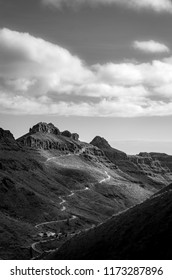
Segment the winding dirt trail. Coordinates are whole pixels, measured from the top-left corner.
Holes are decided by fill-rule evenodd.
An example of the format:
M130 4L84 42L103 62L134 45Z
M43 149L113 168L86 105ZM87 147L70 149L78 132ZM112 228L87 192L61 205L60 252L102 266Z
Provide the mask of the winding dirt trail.
M67 220L68 219L65 219L61 220L55 220L48 222L41 223L36 225L35 228L38 228L42 226L56 223L66 222ZM69 220L71 221L72 220L76 219L77 217L73 215Z
M85 153L86 147L82 147L84 148L81 148L81 150L73 154L69 153L65 155L61 155L57 157L58 156L54 157L51 157L46 160L46 163L52 160L54 160L60 158L72 156L74 155L77 156L81 155L84 151Z
M62 206L61 211L62 212L66 211L66 207L63 205L67 202L65 198L74 196L77 192L89 191L91 190L87 187L83 188L85 189L77 190L72 190L70 194L68 195L59 196L59 199L62 201L58 204ZM60 220L55 220L47 222L42 223L35 225L35 228L39 229L38 228L45 225L56 224L63 222L71 221L72 220L76 219L78 218L74 215L72 215L72 217L68 219ZM38 245L42 243L44 243L55 240L57 238L53 238L53 239L37 241L32 244L31 247L33 251L40 255L44 252L43 251L38 249L37 246ZM110 180L111 178L111 176L105 170L106 178L103 179L98 182L101 184ZM65 157L73 155L71 154L66 154L68 155L64 155L57 157L52 157L47 159L46 162L46 163L52 160L56 159L60 157ZM82 149L74 155L80 155L84 152L86 148L82 148ZM84 231L88 231L90 229L94 227L94 225L91 226L91 227L84 230ZM74 234L71 234L71 238L74 235L76 235ZM77 234L78 234L82 231L80 231L76 233ZM52 251L54 250L50 250L48 251ZM46 252L48 252L47 250Z
M106 170L105 173L107 176L107 177L99 181L100 184L108 181L112 178L111 177L107 172Z

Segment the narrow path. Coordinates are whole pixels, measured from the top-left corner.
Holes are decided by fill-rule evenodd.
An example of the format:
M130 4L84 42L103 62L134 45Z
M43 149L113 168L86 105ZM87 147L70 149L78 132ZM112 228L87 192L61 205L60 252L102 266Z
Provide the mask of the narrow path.
M68 219L64 219L62 220L55 220L48 222L41 223L36 225L35 228L39 228L38 227L50 224L57 223L66 222L67 220ZM71 221L72 220L76 219L77 217L73 215L69 220Z
M47 222L41 223L36 225L35 228L37 228L41 226L50 224L55 223L65 222L68 220L66 219L62 220L58 220ZM74 193L86 191L91 190L87 187L83 188L85 189L79 190L71 191L71 194L65 196L66 197L70 197L74 195L76 194ZM66 203L66 200L62 198L65 197L63 196L64 197L60 196L59 195L59 199L63 200L59 203L62 206L61 211L62 212L64 212L66 209L66 207L62 204ZM70 221L77 218L77 217L73 215L69 220Z
M110 180L111 178L111 177L107 172L106 170L105 173L107 176L107 177L99 181L100 184L104 182L106 182Z
M82 147L84 148L81 148L81 150L73 154L69 153L64 155L62 155L55 157L51 157L46 160L46 163L52 160L53 160L64 157L68 157L73 155L77 156L76 155L78 156L82 154L84 151L85 153L86 147Z
M65 155L61 155L57 157L51 157L46 160L46 163L52 160L59 159L57 158L67 157L72 155L74 154L69 154L71 153Z
M67 219L63 219L65 220L55 220L47 222L41 223L36 225L35 228L37 228L41 226L50 224L54 223L58 223L67 221ZM74 195L75 195L75 193L79 192L88 191L89 189L89 191L91 190L87 187L83 188L85 189L79 190L75 190L71 191L71 194L65 196L66 197L70 197ZM67 200L63 199L64 195L63 197L61 196L59 196L59 199L63 200L60 203L60 205L62 205L61 212L65 211L66 209L66 208L63 204L67 202L65 201ZM104 182L109 181L111 177L107 172L106 170L105 173L108 176L100 181L99 182L100 184ZM73 215L69 220L72 220L77 218L77 217Z

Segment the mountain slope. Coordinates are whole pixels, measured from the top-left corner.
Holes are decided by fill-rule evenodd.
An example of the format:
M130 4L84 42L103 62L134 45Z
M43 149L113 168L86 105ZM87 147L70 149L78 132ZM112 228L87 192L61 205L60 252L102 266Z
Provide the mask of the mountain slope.
M58 251L46 258L51 259L126 259L172 259L172 250L171 252L172 242L171 238L172 230L172 192L170 190L151 198L141 204L134 207L120 214L114 216L103 224L87 232L84 232L74 237L64 244Z
M114 163L120 169L126 174L132 178L136 182L140 184L145 188L149 190L154 191L158 190L167 185L172 181L172 174L168 164L163 160L161 161L162 157L160 158L155 157L152 153L140 153L139 155L129 156L122 152L111 147L107 141L103 137L96 136L90 143L100 148L104 152L108 159Z

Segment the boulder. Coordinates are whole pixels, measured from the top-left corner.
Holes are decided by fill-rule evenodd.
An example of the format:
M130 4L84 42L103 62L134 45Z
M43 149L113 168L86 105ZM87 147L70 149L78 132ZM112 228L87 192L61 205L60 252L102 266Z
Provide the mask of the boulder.
M79 139L79 135L76 133L72 133L71 136L72 139L76 141L80 140Z
M67 137L71 137L72 135L70 131L66 130L62 132L61 135Z

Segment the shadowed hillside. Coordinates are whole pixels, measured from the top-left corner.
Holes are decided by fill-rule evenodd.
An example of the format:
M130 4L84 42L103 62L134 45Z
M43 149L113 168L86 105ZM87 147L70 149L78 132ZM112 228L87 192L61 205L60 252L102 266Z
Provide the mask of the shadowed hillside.
M108 221L94 229L92 229L88 232L79 234L67 242L56 252L47 258L52 259L126 259L160 259L172 259L172 254L171 250L172 242L171 238L172 230L172 197L171 186L168 190L154 197L149 199L141 204L112 217Z

